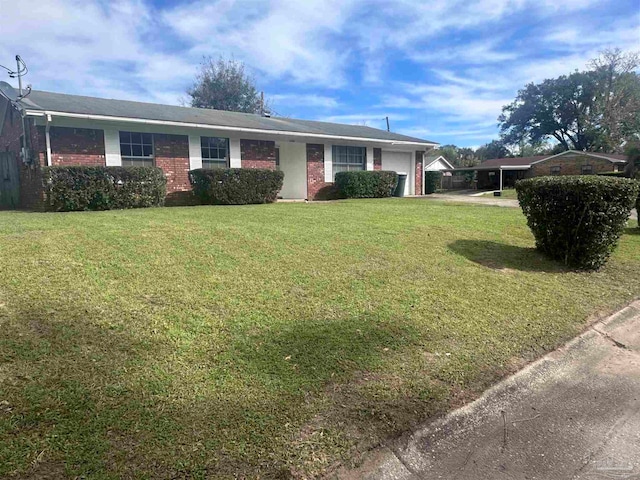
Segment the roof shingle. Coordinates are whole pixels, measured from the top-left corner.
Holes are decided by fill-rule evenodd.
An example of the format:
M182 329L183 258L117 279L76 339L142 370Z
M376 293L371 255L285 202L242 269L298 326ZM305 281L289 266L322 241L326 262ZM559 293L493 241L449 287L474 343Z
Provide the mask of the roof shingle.
M435 142L364 126L277 117L264 117L259 115L200 108L186 107L73 95L33 90L24 102L25 107L30 110L53 111L79 114L186 123L238 128L320 135L353 137L371 140L382 140L404 142L411 142L436 145Z

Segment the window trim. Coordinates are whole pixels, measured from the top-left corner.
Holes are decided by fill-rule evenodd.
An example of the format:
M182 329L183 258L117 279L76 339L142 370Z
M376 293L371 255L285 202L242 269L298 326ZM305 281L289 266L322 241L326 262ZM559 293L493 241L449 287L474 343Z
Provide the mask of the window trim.
M559 165L555 165L550 167L550 175L560 175L561 171L561 166Z
M125 162L146 162L151 161L151 166L156 166L155 155L155 141L153 133L118 130L119 147L121 160L121 166L150 166L148 165L125 165ZM151 146L151 154L148 156L122 155L122 146L123 144L121 136L124 133L145 135L149 135L151 140L149 144L144 142L144 137L141 137L142 141L140 144L134 143L130 140L128 144L131 148L134 145L140 145L144 154L144 146Z
M200 136L200 151L203 169L222 168L229 168L230 164L230 139L226 137L204 136ZM220 146L212 147L209 141L211 139L222 139L226 141L226 147L225 145L226 153L224 159L207 157L203 154L206 148L210 155L212 149L220 151ZM203 146L204 139L208 140L207 146Z

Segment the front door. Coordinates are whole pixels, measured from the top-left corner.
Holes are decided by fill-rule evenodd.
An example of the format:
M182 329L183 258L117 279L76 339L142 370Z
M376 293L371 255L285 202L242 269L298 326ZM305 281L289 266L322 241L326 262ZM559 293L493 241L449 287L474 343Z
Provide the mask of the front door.
M307 199L307 176L306 153L306 143L282 142L278 148L279 170L284 171L284 177L283 186L280 192L279 196L284 199Z

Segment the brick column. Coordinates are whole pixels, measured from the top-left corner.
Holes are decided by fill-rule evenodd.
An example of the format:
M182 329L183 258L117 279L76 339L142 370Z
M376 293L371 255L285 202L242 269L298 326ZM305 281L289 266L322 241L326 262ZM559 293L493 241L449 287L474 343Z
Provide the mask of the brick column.
M324 155L324 144L306 144L307 168L307 197L310 201L316 199L320 190L330 184L325 182Z
M420 151L416 151L415 154L415 195L422 195L423 173L423 157L424 153Z
M382 170L382 167L381 148L374 148L373 150L374 166L374 170Z
M191 186L188 177L188 172L190 168L188 136L184 135L153 134L154 145L155 165L163 170L167 179L167 193L182 192L191 190Z

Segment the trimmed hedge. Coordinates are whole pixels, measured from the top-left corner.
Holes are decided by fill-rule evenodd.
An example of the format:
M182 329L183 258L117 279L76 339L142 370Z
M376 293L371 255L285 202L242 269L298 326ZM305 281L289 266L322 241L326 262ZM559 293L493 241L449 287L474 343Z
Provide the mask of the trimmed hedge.
M398 176L396 172L390 171L379 171L356 171L338 172L335 176L335 184L340 197L345 198L376 198L391 197L398 183Z
M189 178L195 195L202 204L233 205L271 203L277 199L277 194L282 188L284 176L284 172L265 169L231 168L222 169L217 168L213 169L198 169L189 171Z
M73 211L139 208L160 206L164 204L166 193L166 178L162 170L156 167L117 167L95 166L54 166L42 168L42 178L45 195L45 211Z
M603 266L616 246L626 224L640 189L640 184L635 180L594 176L555 176L526 179L516 182L516 189L519 201L535 239L537 248L549 257L560 261L569 266L581 269L595 270Z
M425 171L425 194L432 194L436 192L436 190L440 188L442 179L442 172L438 171Z

